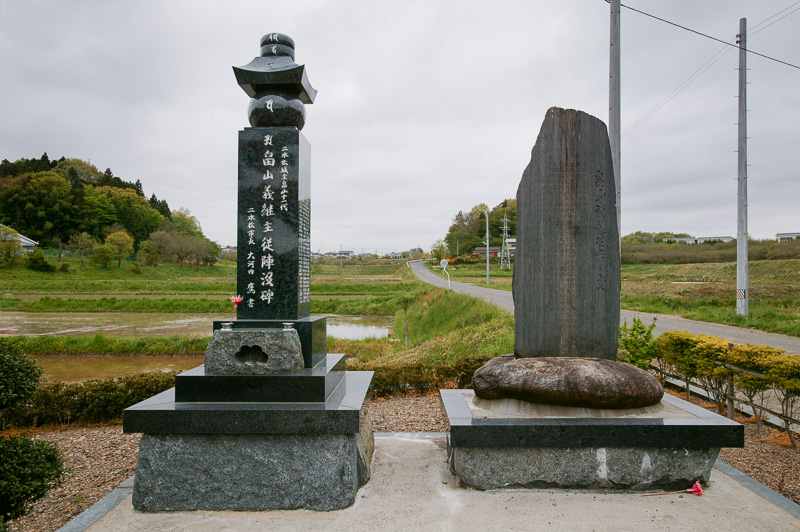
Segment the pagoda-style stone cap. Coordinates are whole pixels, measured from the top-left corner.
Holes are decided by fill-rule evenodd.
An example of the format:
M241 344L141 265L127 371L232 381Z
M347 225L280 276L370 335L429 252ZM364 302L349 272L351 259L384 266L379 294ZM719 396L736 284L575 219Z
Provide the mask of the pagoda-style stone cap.
M271 33L261 37L261 56L255 58L247 65L240 67L233 67L237 82L250 97L255 98L257 93L264 93L273 90L278 92L291 94L306 104L312 104L317 92L310 84L307 78L304 65L297 65L294 61L294 41L288 36L278 33Z

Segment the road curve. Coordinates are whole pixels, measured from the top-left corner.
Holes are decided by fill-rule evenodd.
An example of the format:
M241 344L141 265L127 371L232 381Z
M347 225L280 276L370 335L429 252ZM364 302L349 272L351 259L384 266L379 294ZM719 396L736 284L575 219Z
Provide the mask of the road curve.
M762 332L757 330L685 319L674 315L655 314L625 310L621 310L621 323L627 320L629 324L636 315L644 322L649 325L655 317L657 326L654 332L656 336L666 331L674 330L687 331L694 334L705 334L720 337L736 343L748 343L756 345L767 345L779 348L791 353L800 353L800 338L779 334ZM514 309L513 298L510 291L487 288L466 283L451 281L451 290L485 300L513 313ZM447 280L433 273L422 262L410 263L411 270L418 278L427 283L438 287L447 288L448 284Z

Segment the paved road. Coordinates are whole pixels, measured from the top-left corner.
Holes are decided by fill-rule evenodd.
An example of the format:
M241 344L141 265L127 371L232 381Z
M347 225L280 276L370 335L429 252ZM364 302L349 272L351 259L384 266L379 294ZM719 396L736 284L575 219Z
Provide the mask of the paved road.
M705 334L720 337L736 343L750 343L756 345L768 345L780 348L792 353L800 353L800 338L772 333L767 333L751 329L685 319L674 315L655 314L621 310L621 323L626 320L630 323L635 315L649 325L655 317L657 326L654 332L656 336L663 332L673 330L687 331L694 334ZM510 291L487 288L453 281L451 285L452 290L485 300L513 313L514 309L513 298ZM429 284L447 289L448 281L428 270L424 263L411 263L411 268L417 277Z

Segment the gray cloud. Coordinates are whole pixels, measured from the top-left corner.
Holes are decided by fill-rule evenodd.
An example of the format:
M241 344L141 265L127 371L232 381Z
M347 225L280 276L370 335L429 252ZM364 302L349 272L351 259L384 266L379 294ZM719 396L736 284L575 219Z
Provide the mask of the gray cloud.
M445 234L454 214L481 202L492 206L514 195L547 107L578 108L606 120L608 104L608 5L601 0L531 1L346 1L249 1L203 2L183 0L130 2L30 0L4 1L0 10L0 158L73 155L130 180L141 179L145 190L197 215L209 237L223 244L235 244L236 174L236 131L246 126L247 97L236 85L230 66L246 64L258 51L258 38L270 30L291 34L297 45L297 62L307 65L311 83L320 91L303 132L312 144L312 249L398 250L431 243ZM639 230L677 230L699 235L736 233L736 50L731 51L645 123L623 138L623 233ZM750 229L755 238L800 230L798 160L800 105L800 71L759 58L750 58ZM623 9L622 26L622 98L623 130L642 116L721 48L719 44ZM741 16L753 26L789 4L738 0L654 2L632 0L635 7L724 39L733 39ZM800 64L800 12L752 36L752 49Z

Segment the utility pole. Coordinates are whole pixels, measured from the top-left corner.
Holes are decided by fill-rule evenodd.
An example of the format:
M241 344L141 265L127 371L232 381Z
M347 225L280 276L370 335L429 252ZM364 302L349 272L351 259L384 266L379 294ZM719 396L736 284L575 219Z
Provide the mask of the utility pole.
M486 284L490 284L489 263L489 212L488 207L485 212L486 224Z
M747 135L746 62L746 18L741 18L740 23L740 28L738 36L739 54L738 135L738 196L737 249L737 314L747 319L749 311L748 278L747 182Z
M616 204L618 231L620 239L620 251L622 234L621 229L621 140L620 87L620 0L610 0L610 38L609 113L609 122L608 126L609 138L616 191Z

